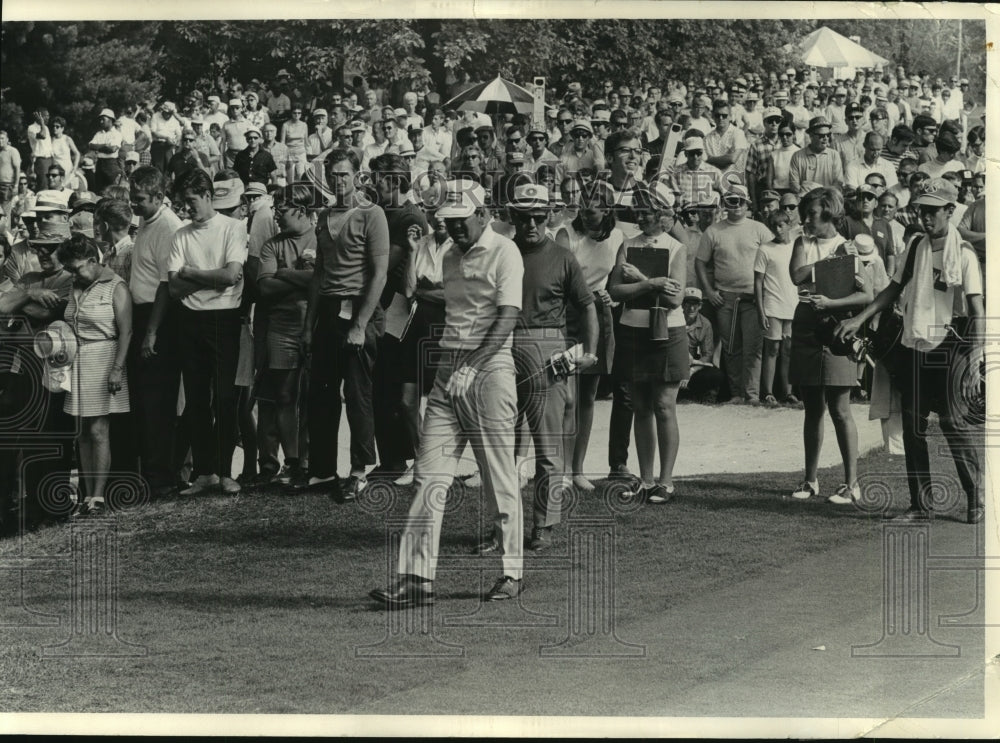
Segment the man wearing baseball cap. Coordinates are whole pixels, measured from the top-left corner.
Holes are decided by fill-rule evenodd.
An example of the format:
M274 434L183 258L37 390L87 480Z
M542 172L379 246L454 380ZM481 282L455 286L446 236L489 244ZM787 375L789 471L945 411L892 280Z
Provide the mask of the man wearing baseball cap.
M247 147L235 156L233 167L239 175L245 186L254 181L266 184L277 174L277 166L271 154L261 146L263 136L259 128L251 124L244 133L244 138L247 143Z
M780 144L778 136L778 129L783 120L781 111L777 108L772 106L765 109L762 113L764 131L762 136L750 145L746 161L746 181L752 202L759 207L758 195L759 191L767 187L767 180L771 165L771 154Z
M829 121L824 117L816 117L811 120L807 131L810 140L809 145L792 155L789 168L789 181L791 190L798 193L805 182L814 182L823 186L840 187L844 181L842 161L838 152L830 147L832 131Z
M520 320L514 332L514 348L517 365L519 419L526 422L534 443L535 470L531 548L537 552L551 547L553 526L561 521L558 488L565 486L567 458L565 433L574 431L573 380L569 377L556 378L549 363L552 356L561 355L579 339L583 345L583 354L576 368L582 370L598 362L595 354L598 329L594 299L577 260L571 252L546 236L545 227L549 212L549 191L544 185L526 184L515 188L509 209L515 230L515 242L522 257L524 272ZM564 338L567 314L571 308L580 319L581 339Z
M605 166L603 147L595 138L594 129L590 121L583 119L578 119L572 126L569 133L571 145L563 147L560 159L564 176L575 174L584 169L592 169L601 170Z
M244 115L243 104L242 100L238 98L231 98L228 105L228 119L222 126L222 147L223 163L225 168L233 168L236 156L248 146L244 135L251 125Z
M724 175L734 174L741 182L745 175L746 159L749 146L743 131L733 124L730 118L731 110L728 104L716 102L711 113L716 126L705 136L704 142L706 162L720 169Z
M434 602L433 590L443 513L439 500L451 485L458 460L467 443L471 443L482 477L484 497L495 500L495 528L499 530L503 575L483 598L487 600L512 600L523 591L522 509L514 456L517 397L511 335L521 311L524 269L517 245L490 229L485 191L477 182L448 181L446 200L436 214L445 221L454 245L443 256L442 266L446 319L440 346L449 356L448 365L438 368L427 405L415 473L416 492L400 542L397 580L387 588L373 590L369 596L387 608L405 608Z
M703 137L691 136L684 140L683 147L684 163L676 167L669 176L668 184L674 192L680 194L680 200L687 203L702 201L706 195L714 191L721 195L723 191L723 173L714 166L704 162L705 145Z
M116 183L121 173L121 167L118 156L122 141L121 132L114 127L115 116L111 110L104 108L98 116L99 131L92 137L88 147L95 152L97 161L96 166L95 180L96 190L100 193L105 187Z
M865 119L864 112L858 103L853 102L844 106L844 113L847 129L844 134L834 134L832 146L840 155L842 166L846 169L851 163L858 160L863 156L864 149L865 127L864 129Z
M755 307L754 286L754 264L759 246L772 240L772 233L766 226L747 217L749 202L748 191L742 186L734 183L722 194L726 219L710 226L703 235L695 265L700 284L708 300L716 309L732 401L756 403L759 399L763 336Z
M188 170L201 167L201 160L197 152L194 148L196 137L193 129L183 129L181 136L181 147L169 160L165 172L170 180L175 181Z
M540 165L547 165L557 170L557 182L562 181L558 174L559 158L548 148L549 136L543 123L536 123L528 128L526 139L528 147L528 151L525 160L524 172L534 174Z
M984 491L980 454L984 433L970 406L983 398L983 282L975 252L950 222L958 200L958 190L947 179L932 179L914 200L924 232L910 247L906 261L900 261L891 282L860 315L841 323L836 333L843 338L852 338L867 321L900 300L903 311L902 354L896 379L902 394L903 439L910 495L910 509L899 517L908 520L927 519L935 514L926 429L929 410L937 411L939 425L947 440L967 502L966 519L971 525L984 519Z
M150 150L151 164L165 173L167 166L176 149L180 144L183 129L183 125L176 115L176 107L172 101L164 101L161 105L159 111L155 111L151 116L149 124L151 140Z
M703 293L698 287L688 286L684 291L681 305L685 320L688 339L688 353L690 368L690 378L681 382L678 398L683 399L690 399L700 402L715 403L725 382L725 376L713 363L715 340L711 322L701 312L703 301Z

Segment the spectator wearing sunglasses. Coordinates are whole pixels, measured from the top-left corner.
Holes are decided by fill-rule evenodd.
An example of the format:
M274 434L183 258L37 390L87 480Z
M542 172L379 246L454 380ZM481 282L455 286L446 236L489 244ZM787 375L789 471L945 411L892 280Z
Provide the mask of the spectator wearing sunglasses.
M935 158L937 154L937 150L934 144L938 131L937 121L931 115L920 114L915 117L913 124L914 139L910 147L917 155L919 165Z
M809 145L795 153L791 159L789 169L789 185L792 191L800 192L804 183L813 182L825 187L833 187L838 188L843 184L844 178L841 158L836 151L830 148L832 134L830 124L825 117L816 117L811 120L807 130L810 140Z
M800 149L795 143L795 131L791 124L784 122L779 125L778 134L778 145L772 149L769 156L768 169L766 184L772 189L784 194L791 192L790 172L791 160L794 154Z
M556 169L556 177L559 181L560 175L558 171L559 159L548 147L549 136L542 125L532 125L528 130L526 138L527 150L524 168L524 172L534 174L541 165L548 165Z
M603 169L605 164L603 148L594 138L594 129L590 122L584 119L579 119L573 124L570 134L572 144L568 147L564 147L560 159L564 174L572 174L587 168L599 170Z
M864 114L859 104L852 102L846 106L844 115L847 129L845 133L834 136L833 147L840 155L842 165L845 170L853 162L861 159L864 152L864 144L865 131L862 125L864 121Z
M558 139L552 138L549 148L553 154L559 157L572 146L572 139L570 133L575 121L573 114L568 108L563 107L558 110L556 118L556 124L559 136Z
M720 169L723 174L736 174L741 184L745 171L746 159L749 145L743 132L733 124L730 117L731 109L724 101L716 101L713 107L712 116L716 127L705 135L705 156L708 163Z

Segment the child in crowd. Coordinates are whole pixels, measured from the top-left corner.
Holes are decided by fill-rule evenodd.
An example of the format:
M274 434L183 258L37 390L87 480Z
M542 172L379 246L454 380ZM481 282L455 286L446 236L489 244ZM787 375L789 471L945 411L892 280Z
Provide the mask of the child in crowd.
M797 290L790 277L789 270L793 242L789 239L791 220L788 212L778 211L771 214L767 223L775 236L773 240L760 246L755 261L755 293L759 319L764 332L764 350L761 373L761 398L766 405L776 405L778 401L773 392L776 367L780 357L780 383L779 396L782 402L797 404L798 400L792 393L788 378L789 354L792 320L798 300Z

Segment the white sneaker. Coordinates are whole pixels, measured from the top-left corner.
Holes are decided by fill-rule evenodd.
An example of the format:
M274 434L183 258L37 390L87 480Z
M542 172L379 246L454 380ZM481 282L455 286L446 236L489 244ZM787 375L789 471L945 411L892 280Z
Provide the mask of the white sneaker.
M241 485L232 478L223 476L220 480L220 487L222 492L227 495L235 495L241 493Z
M220 484L220 479L216 474L204 475L198 476L188 488L180 491L180 495L187 496L200 494L215 488Z
M851 488L846 484L842 484L827 500L828 503L839 505L848 505L861 499L860 487L856 484Z
M402 475L394 481L394 484L402 486L406 486L413 483L414 475L414 468L411 464Z
M338 480L338 475L334 474L327 477L320 477L310 476L306 482L298 489L310 488L333 482Z
M819 494L818 480L816 483L810 483L807 481L803 481L791 495L792 498L803 500L820 495Z
M464 479L464 485L467 487L482 487L482 481L481 476L478 470L476 472Z

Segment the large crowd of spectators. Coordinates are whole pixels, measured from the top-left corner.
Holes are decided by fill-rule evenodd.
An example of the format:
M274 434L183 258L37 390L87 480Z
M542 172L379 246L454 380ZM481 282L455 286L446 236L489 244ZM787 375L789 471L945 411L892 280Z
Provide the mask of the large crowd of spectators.
M549 90L544 121L522 113L477 114L429 89L405 93L398 102L360 80L343 91L313 95L282 70L268 84L228 82L172 100L100 109L93 126L37 109L25 131L0 130L0 315L0 404L6 413L28 410L21 445L0 449L0 504L6 524L19 512L28 525L113 508L116 483L134 474L153 497L261 487L321 488L340 502L355 500L375 477L417 487L411 516L440 524L427 492L450 484L452 450L472 443L481 482L500 513L480 549L503 553L505 568L491 596L505 599L520 592L520 489L533 475L531 548L544 550L559 519L559 488L595 489L584 468L597 396L612 397L607 477L627 482L630 496L653 505L670 501L680 441L676 401L804 407L805 478L793 498L818 497L817 467L824 413L833 417L845 478L827 500L848 505L859 498L851 398L869 398L891 452L906 452L915 515L927 515L926 443L919 454L929 401L926 391L855 352L845 354L819 327L833 321L844 339L863 332L853 317L896 306L907 324L904 341L918 363L943 339L916 325L938 322L971 339L982 307L985 248L985 116L968 95L968 81L879 70L837 80L804 68L715 79ZM425 544L400 557L401 584L376 598L390 604L429 599L434 560ZM940 410L969 499L969 521L983 516L978 461ZM815 266L843 254L856 256L854 287L837 298L817 293ZM59 505L41 492L67 482L79 471L78 497ZM341 407L350 429L350 468L337 466ZM626 467L633 428L641 472ZM32 352L38 336L70 353ZM926 243L932 250L907 265L907 250ZM53 445L56 456L31 456L38 441ZM243 472L232 472L235 447L243 448Z

